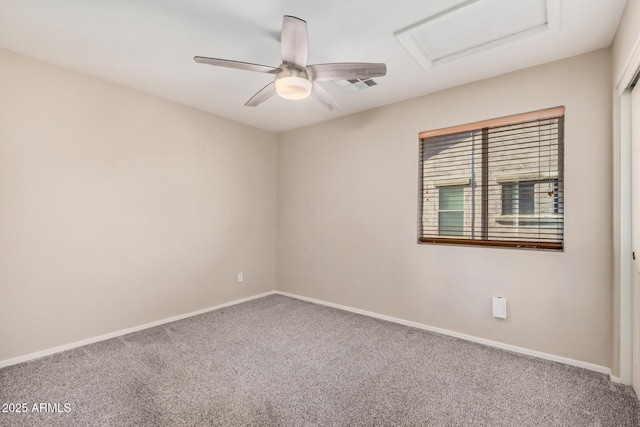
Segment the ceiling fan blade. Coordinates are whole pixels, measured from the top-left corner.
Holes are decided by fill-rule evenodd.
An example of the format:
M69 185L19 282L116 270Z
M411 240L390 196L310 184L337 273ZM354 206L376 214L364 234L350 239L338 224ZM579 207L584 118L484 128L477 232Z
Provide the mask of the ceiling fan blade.
M250 99L245 103L245 106L253 107L257 106L270 98L276 94L275 83L271 82L259 91Z
M308 53L308 41L307 22L296 17L285 15L283 18L283 22L281 36L281 54L283 63L296 65L302 68L306 68Z
M326 64L320 64L310 65L306 68L314 81L329 81L338 80L361 79L376 77L381 77L386 75L387 69L386 64L382 63L330 63Z
M312 87L312 91L309 99L316 103L324 109L331 111L339 107L329 94L320 84L314 83Z
M244 62L229 60L214 58L203 57L199 56L195 56L194 59L195 62L217 66L251 71L264 73L275 74L282 70L279 68L262 65Z

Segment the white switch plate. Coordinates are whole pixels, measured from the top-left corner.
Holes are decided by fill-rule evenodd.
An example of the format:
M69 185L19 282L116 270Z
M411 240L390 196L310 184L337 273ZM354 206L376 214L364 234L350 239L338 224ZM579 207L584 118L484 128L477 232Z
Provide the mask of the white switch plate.
M239 282L243 282L243 273L241 272L239 272L237 276L238 283Z
M506 298L498 297L493 297L493 316L497 318L507 319L507 302Z

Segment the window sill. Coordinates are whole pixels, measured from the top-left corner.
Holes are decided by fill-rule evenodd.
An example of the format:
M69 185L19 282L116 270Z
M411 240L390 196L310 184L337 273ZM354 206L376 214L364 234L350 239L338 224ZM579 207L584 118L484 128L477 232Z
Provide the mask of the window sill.
M544 182L558 179L558 171L542 172L537 171L535 172L521 172L513 174L503 174L496 176L496 181L501 184L507 183L528 182Z
M434 184L435 187L443 187L462 186L466 186L470 185L470 177L449 177L449 178L437 180Z
M464 238L434 237L420 237L417 241L421 244L441 244L456 245L479 246L501 247L508 248L537 249L563 251L563 242L547 242L503 240L484 240Z
M499 215L495 217L496 222L503 223L525 223L548 224L554 224L561 223L563 219L563 216L559 214L547 214L543 215Z

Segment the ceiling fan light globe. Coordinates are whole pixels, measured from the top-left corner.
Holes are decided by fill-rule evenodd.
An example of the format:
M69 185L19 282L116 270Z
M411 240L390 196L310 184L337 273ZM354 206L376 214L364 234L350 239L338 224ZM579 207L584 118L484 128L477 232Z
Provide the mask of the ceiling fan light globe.
M306 98L310 95L312 87L312 82L304 78L293 75L291 76L284 76L276 79L275 82L276 92L280 97L291 100L301 100Z

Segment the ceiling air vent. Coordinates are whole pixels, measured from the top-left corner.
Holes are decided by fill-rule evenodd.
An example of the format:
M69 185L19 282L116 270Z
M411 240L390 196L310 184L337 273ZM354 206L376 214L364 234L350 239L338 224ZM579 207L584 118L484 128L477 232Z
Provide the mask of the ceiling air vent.
M343 89L348 92L355 92L372 87L379 84L371 78L367 78L365 79L358 79L342 80L334 81L334 85L335 84Z

